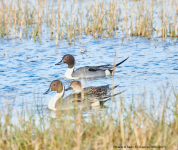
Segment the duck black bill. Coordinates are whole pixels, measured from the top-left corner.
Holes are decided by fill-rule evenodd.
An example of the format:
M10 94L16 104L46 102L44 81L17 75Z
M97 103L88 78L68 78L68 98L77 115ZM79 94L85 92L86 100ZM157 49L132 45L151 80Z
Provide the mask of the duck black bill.
M50 88L44 93L43 94L43 95L48 94L50 91L51 93L51 88Z
M55 64L56 65L60 65L64 63L62 59L61 61Z
M65 91L72 90L72 88L70 87L66 89L65 90Z

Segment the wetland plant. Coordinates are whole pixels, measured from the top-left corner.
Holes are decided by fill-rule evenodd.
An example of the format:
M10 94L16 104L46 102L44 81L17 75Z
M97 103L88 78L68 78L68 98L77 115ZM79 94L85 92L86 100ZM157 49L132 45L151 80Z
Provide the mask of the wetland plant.
M164 93L164 95L160 96L160 103L163 105L155 106L155 101L151 95L150 98L151 109L148 109L148 105L146 103L144 95L134 98L129 105L121 96L117 101L117 108L111 107L109 111L100 109L100 111L94 110L87 110L55 111L55 118L50 116L50 112L41 111L40 109L46 110L42 107L35 111L27 111L24 113L17 113L14 120L15 113L11 113L8 105L4 110L1 110L0 143L0 149L77 149L91 149L95 150L102 149L112 149L126 146L126 148L142 149L146 146L150 149L169 149L176 150L178 146L178 135L177 137L178 129L178 95L176 90L170 93L174 94L174 99L170 98ZM171 104L171 107L167 104Z
M144 36L149 39L157 37L157 38L161 37L165 42L166 37L177 38L177 11L178 13L177 1L171 0L159 1L150 0L152 1L138 0L125 1L117 0L110 0L106 1L102 0L101 1L93 0L89 2L82 1L82 2L73 1L69 2L58 1L50 2L46 0L41 0L33 2L29 0L25 1L19 0L15 4L14 1L9 1L7 2L1 1L0 10L0 30L1 38L15 38L19 37L21 39L25 37L34 39L34 41L41 41L42 35L50 35L50 38L56 40L56 44L58 44L58 40L67 39L70 44L74 39L79 38L79 41L82 36L92 35L95 38L103 37L102 38L114 37L118 38L118 31L122 31L129 40L129 36Z

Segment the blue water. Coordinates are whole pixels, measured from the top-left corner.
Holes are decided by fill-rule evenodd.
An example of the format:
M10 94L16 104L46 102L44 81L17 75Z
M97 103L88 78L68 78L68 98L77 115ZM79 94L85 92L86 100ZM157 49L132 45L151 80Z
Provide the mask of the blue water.
M133 95L140 96L146 91L147 95L152 94L158 103L160 99L160 88L167 86L166 90L170 90L174 87L177 87L177 82L178 68L177 63L178 59L177 46L177 41L167 39L167 42L163 44L161 39L155 40L157 48L155 48L154 43L142 37L130 37L130 40L125 40L122 44L122 34L120 38L96 39L91 40L91 35L81 39L81 45L77 40L70 45L68 44L67 40L59 41L59 45L55 46L55 41L47 39L40 43L29 40L9 39L11 40L2 39L0 43L0 74L1 82L0 87L1 91L0 96L0 105L3 107L6 103L7 99L8 104L18 109L22 109L27 103L29 108L34 108L42 104L46 109L50 98L56 93L52 92L48 95L42 95L48 89L50 82L57 79L62 81L65 86L68 87L71 81L64 78L64 74L67 68L66 64L55 66L55 63L59 62L64 55L69 53L75 56L76 62L76 68L87 65L95 65L114 64L114 61L119 62L128 57L130 58L115 70L116 72L114 78L114 85L119 84L120 88L116 89L116 92L126 89L126 92L120 95L125 98L125 100L128 104L132 99ZM108 76L108 77L93 79L82 80L83 86L96 86L108 84L112 84L112 76ZM65 93L65 97L72 92L71 91ZM146 98L148 103L151 103L150 98ZM88 52L80 52L86 50ZM110 103L106 103L108 106Z
M121 85L115 91L115 93L123 90L127 90L123 93L115 98L115 106L119 101L119 97L123 97L125 105L128 105L133 102L136 104L142 97L149 106L159 105L164 103L164 98L169 96L173 103L174 99L173 94L169 95L169 91L177 88L178 84L177 85L178 79L177 77L178 73L178 44L177 39L173 39L167 38L163 44L162 38L156 38L149 40L145 37L130 37L122 42L122 38L126 35L120 30L117 31L118 38L102 38L95 39L90 35L86 36L82 35L81 39L76 38L71 45L68 44L68 40L62 39L57 46L55 40L51 40L50 35L47 31L48 30L44 28L41 42L34 42L32 38L27 39L23 38L20 40L17 36L17 39L12 38L8 40L4 38L0 40L0 104L1 108L5 108L4 106L8 103L9 105L18 110L22 110L28 103L28 108L36 110L37 106L39 108L47 109L48 101L54 96L55 92L52 92L47 95L42 95L49 87L51 81L56 80L61 80L66 87L68 87L71 81L64 78L64 74L67 68L66 64L55 66L55 63L59 62L65 54L71 54L75 56L76 62L76 69L85 65L89 66L109 64L114 64L114 61L119 62L128 57L130 58L120 66L116 68L116 70L113 83L113 77L111 76L101 78L82 80L83 85L84 87L91 86L96 86L108 84ZM64 97L70 94L71 90L65 93ZM106 102L105 106L110 107L110 102ZM71 4L67 5L67 9L71 9Z

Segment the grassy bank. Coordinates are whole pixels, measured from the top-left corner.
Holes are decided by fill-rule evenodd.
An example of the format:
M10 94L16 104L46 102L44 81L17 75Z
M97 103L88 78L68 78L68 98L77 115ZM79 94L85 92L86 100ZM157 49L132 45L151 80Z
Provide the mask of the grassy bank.
M97 149L122 149L121 146L127 146L123 149L144 149L146 145L150 149L158 149L177 150L178 146L178 135L177 137L178 129L178 115L177 111L178 101L178 95L174 93L175 98L171 99L165 95L160 96L160 103L159 107L152 106L151 109L147 109L148 107L143 96L139 98L135 99L136 103L133 102L129 104L124 102L123 98L118 99L118 109L111 109L105 113L101 111L94 111L91 113L85 110L81 112L80 110L70 111L57 111L55 119L50 117L49 113L35 113L31 116L30 113L17 115L17 119L13 120L14 112L11 116L8 112L6 115L1 115L0 140L0 149L6 150L15 149L36 149L34 150L43 149L52 149L50 150L59 149ZM154 100L150 96L150 100L154 105ZM118 116L114 115L112 114L117 114Z
M42 38L46 38L47 34L43 32L48 30L48 36L55 40L58 45L58 40L67 39L70 43L76 38L81 37L81 35L91 35L95 38L103 38L114 37L118 38L118 31L122 31L124 33L123 40L127 37L132 36L146 36L149 40L153 37L161 37L165 41L167 37L178 37L177 30L177 11L178 13L177 1L171 0L159 1L150 0L152 1L140 0L128 0L124 1L120 0L119 1L115 0L102 1L93 0L89 2L85 2L71 1L68 2L59 0L52 2L44 0L35 1L35 2L21 0L15 1L10 1L6 2L2 0L0 3L0 32L1 38L23 38L32 39L35 41L41 41L42 33L44 34Z

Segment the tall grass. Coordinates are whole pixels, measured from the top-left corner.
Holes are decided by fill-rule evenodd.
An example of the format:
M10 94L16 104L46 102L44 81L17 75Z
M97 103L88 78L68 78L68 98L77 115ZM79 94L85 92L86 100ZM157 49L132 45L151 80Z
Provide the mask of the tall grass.
M156 107L153 105L150 110L145 101L145 97L141 96L133 99L133 102L129 103L125 103L125 99L121 97L117 100L119 109L110 108L110 111L93 111L93 113L89 110L56 111L56 118L51 118L48 112L44 113L32 113L26 112L26 116L21 113L17 114L16 120L14 120L12 115L9 110L7 114L1 115L0 138L0 149L36 149L34 150L43 149L97 149L117 149L126 146L122 149L142 149L146 147L150 147L147 149L158 149L177 150L178 146L178 135L177 137L178 129L178 94L173 90L174 97L173 99L163 93L160 97L160 102L163 104ZM154 104L154 99L150 96L150 101Z
M52 39L56 39L56 44L58 44L58 40L64 39L68 39L69 43L76 38L80 37L84 35L91 35L95 38L102 37L106 38L110 37L114 37L118 38L118 30L122 31L127 36L146 36L149 40L153 37L162 37L163 41L165 41L167 37L177 37L177 17L178 7L177 1L171 0L159 1L150 0L152 1L138 0L128 0L124 1L120 0L107 0L109 1L100 0L102 1L92 0L89 2L81 1L79 2L75 1L67 2L58 0L58 1L51 2L44 0L35 1L34 0L35 4L28 0L8 1L6 2L2 0L0 7L0 34L2 39L3 37L10 38L29 38L35 41L41 41L42 33L44 33L45 38L47 33L42 32L44 29L48 29L48 33Z

